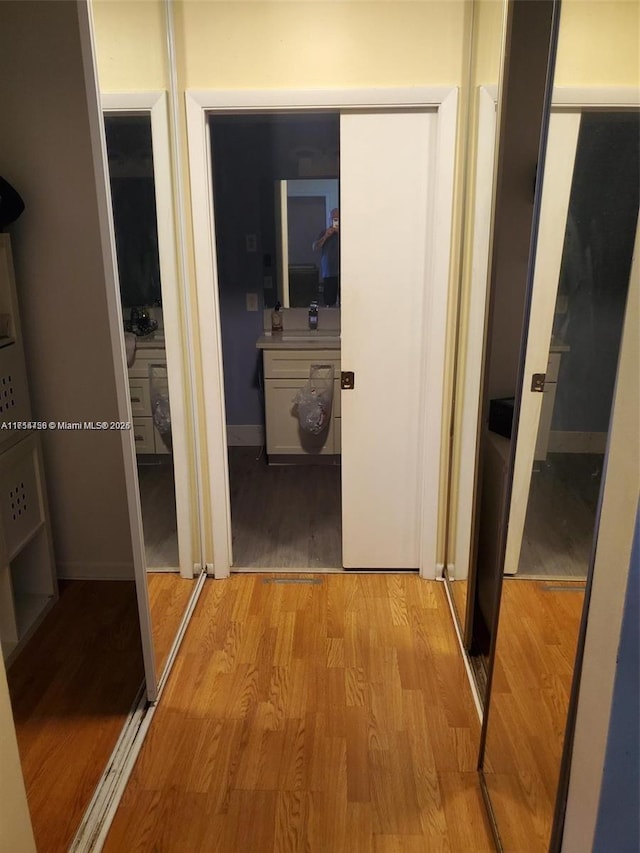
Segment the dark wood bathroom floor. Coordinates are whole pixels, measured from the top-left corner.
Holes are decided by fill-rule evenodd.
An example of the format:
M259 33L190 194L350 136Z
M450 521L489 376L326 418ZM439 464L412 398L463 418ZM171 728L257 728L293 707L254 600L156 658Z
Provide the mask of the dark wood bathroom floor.
M341 495L340 466L316 465L268 466L262 447L229 447L229 460L234 568L342 568L341 535Z

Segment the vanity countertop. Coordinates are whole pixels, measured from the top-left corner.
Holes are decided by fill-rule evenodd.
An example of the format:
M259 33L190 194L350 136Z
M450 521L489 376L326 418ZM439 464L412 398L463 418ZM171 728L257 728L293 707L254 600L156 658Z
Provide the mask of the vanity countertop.
M165 337L164 330L158 330L146 335L136 337L136 349L157 348L161 348L165 346Z
M324 333L319 330L293 330L273 333L266 333L259 337L256 343L256 349L267 350L340 350L341 343L339 332L332 330Z

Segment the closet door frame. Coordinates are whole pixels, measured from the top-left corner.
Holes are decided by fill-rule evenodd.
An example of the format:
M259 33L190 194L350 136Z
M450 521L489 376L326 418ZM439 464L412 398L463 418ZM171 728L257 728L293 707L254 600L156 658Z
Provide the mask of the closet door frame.
M427 292L431 295L424 312L424 347L421 353L422 369L421 434L425 437L420 452L420 576L432 580L442 575L442 565L438 565L438 520L443 500L440 477L443 429L445 349L451 251L458 94L457 87L417 87L409 89L269 90L186 90L185 95L199 327L202 386L208 389L203 402L205 416L206 456L209 477L208 510L203 517L210 533L206 557L207 572L217 578L229 577L232 563L231 520L220 317L215 245L215 222L213 206L213 180L208 116L217 112L245 114L330 110L341 114L351 111L434 110L437 114L435 175L428 237Z
M450 577L456 580L470 579L472 589L474 580L470 564L472 528L475 513L474 488L470 490L474 483L477 469L477 456L481 427L480 420L481 409L479 397L481 365L483 360L489 248L491 228L474 229L474 266L470 291L470 302L475 307L474 324L470 329L465 359L465 375L461 409L463 413L462 440L465 451L461 455L459 471L459 484L467 488L460 488L457 503L455 541L453 564L448 567ZM552 115L567 113L581 113L588 110L618 110L640 107L637 89L629 87L555 87L552 96ZM478 94L481 104L478 149L484 152L483 162L485 167L492 158L495 144L497 87L480 85ZM483 182L486 193L490 191ZM482 180L478 175L478 187ZM546 359L542 369L546 368Z
M112 116L145 115L150 117L151 127L159 257L171 417L179 564L181 577L192 579L196 570L194 563L191 511L191 497L190 478L192 467L189 463L188 432L186 411L187 389L184 379L184 369L189 370L190 348L184 344L180 322L181 304L175 234L175 213L171 181L171 165L167 94L163 91L115 92L102 94L101 98L103 114Z

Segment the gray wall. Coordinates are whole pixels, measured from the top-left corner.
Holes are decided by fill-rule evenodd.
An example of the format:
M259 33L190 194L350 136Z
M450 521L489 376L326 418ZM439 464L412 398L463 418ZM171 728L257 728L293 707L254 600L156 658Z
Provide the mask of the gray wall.
M637 223L640 179L639 168L639 144L640 124L637 114L621 113L586 113L580 127L558 293L566 303L566 313L555 315L554 332L571 348L562 357L552 424L553 429L605 433L608 429Z
M0 99L3 123L0 132L0 172L23 196L27 209L10 229L29 376L33 414L37 419L74 421L119 419L105 292L105 280L89 122L76 3L54 2L2 2L0 42ZM116 575L132 577L132 550L120 435L115 432L41 432L58 573L88 576Z

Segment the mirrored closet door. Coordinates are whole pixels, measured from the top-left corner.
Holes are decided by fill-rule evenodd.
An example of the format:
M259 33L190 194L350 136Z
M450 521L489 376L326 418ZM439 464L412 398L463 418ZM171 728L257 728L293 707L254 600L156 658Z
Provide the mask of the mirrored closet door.
M175 227L166 93L161 92L130 95L109 94L102 98L125 349L144 543L146 573L157 675L161 675L193 591L194 563L193 513L194 509L192 447L185 407L188 399L186 351L183 342L175 240Z
M539 158L523 158L521 175L530 172L533 181L520 187L523 203L528 196L533 233L528 284L515 273L492 299L482 416L475 518L477 541L472 553L465 636L485 705L480 772L501 850L560 851L577 710L590 592L607 587L607 574L615 571L603 551L620 533L611 523L612 507L636 503L638 482L631 488L610 461L625 455L621 442L628 443L629 465L637 458L637 405L634 436L617 427L637 399L637 378L632 388L629 371L620 368L637 344L637 306L637 275L640 139L640 105L634 79L638 47L625 37L629 21L628 4L612 4L608 14L565 4L560 12L558 49L553 94L547 81L546 138ZM591 59L601 53L603 34L616 31L619 56L606 70L610 88L590 85L606 75ZM540 61L553 54L553 36L540 48ZM526 45L536 42L529 27ZM601 520L609 521L604 537Z

